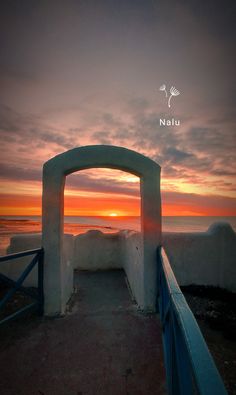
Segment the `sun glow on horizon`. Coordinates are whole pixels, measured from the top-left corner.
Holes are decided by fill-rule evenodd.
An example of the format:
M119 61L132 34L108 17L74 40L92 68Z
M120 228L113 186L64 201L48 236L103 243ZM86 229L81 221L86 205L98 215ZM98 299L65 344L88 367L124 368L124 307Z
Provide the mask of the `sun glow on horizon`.
M96 169L96 175L83 171L84 176L81 180L81 185L74 175L73 182L66 184L64 192L64 216L98 216L114 218L118 220L124 217L137 216L141 216L141 198L138 182L135 187L130 185L131 180L127 180L127 176L121 171L115 170L119 173L116 179L114 170L113 173L104 172L104 169ZM235 204L232 196L228 193L227 200L224 197L224 192L219 195L211 193L205 191L192 188L192 184L186 185L183 180L182 189L177 187L177 183L163 180L161 189L162 195L162 216L235 216ZM40 181L24 180L12 180L2 179L0 189L0 216L28 216L41 215L42 197L42 185ZM69 175L66 179L70 180Z

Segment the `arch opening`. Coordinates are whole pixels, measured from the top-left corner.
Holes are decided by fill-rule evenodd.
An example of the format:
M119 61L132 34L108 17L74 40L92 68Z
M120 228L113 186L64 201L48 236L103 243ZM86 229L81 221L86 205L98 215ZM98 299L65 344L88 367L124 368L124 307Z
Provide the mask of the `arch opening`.
M140 179L136 176L130 174L121 170L104 168L97 168L95 169L83 170L73 173L66 177L64 193L64 233L73 234L73 254L72 258L74 273L74 282L77 283L80 274L84 275L81 270L91 271L112 270L125 270L125 261L132 256L136 255L136 261L140 259L141 252L140 233ZM131 239L138 251L129 251L131 245Z
M117 231L125 228L131 230L140 231L141 227L140 220L141 205L140 190L140 178L131 174L117 169L99 168L90 168L92 169L82 170L73 173L66 177L64 193L64 231L71 231L76 235L87 229L96 229L96 225L104 232L113 231ZM84 226L80 228L75 226L71 228L65 224L73 223L76 218L75 224L81 222Z

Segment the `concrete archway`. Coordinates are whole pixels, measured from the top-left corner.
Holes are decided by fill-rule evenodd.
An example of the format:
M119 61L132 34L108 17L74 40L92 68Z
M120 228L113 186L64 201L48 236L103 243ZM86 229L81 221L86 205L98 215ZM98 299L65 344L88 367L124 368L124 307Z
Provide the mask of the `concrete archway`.
M73 269L68 262L64 262L63 255L64 196L65 179L67 175L80 170L91 168L112 168L122 170L138 176L140 180L141 208L142 267L139 271L139 292L136 296L137 302L141 309L148 310L155 310L157 286L156 265L156 247L161 244L161 209L160 186L160 166L152 160L134 151L121 147L105 145L92 145L73 149L56 156L45 163L43 169L42 240L43 247L45 252L45 270L44 281L45 303L45 315L63 314L68 300L73 290Z

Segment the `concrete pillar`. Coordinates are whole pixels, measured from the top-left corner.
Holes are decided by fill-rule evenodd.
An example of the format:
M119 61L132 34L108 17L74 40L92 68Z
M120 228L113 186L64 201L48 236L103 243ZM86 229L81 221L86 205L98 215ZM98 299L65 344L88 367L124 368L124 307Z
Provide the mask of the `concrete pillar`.
M155 309L157 290L157 246L161 245L161 208L160 185L160 168L156 167L147 175L141 179L141 233L143 240L143 285L144 289L143 306L139 306L145 310L155 311Z

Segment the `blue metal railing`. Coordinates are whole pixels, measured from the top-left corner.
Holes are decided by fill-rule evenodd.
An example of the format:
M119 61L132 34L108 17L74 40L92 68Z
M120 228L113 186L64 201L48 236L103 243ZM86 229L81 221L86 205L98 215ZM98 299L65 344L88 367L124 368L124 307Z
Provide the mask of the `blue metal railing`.
M37 308L40 315L44 314L43 313L44 298L43 289L43 249L42 248L38 249L30 250L4 256L0 256L0 263L8 261L27 256L34 255L33 259L31 261L20 276L17 281L11 279L4 274L0 273L0 281L10 287L10 288L4 296L0 302L0 310L3 309L6 304L11 299L15 292L20 291L34 300L33 302L2 319L0 322L2 324L8 321L17 317L28 310L35 308ZM36 265L38 265L38 289L37 294L26 288L22 285L25 280L29 274Z
M158 249L158 302L161 322L162 324L162 333L167 383L169 395L190 395L194 394L205 395L225 395L227 392L203 337L196 321L179 287L167 257L163 248Z

